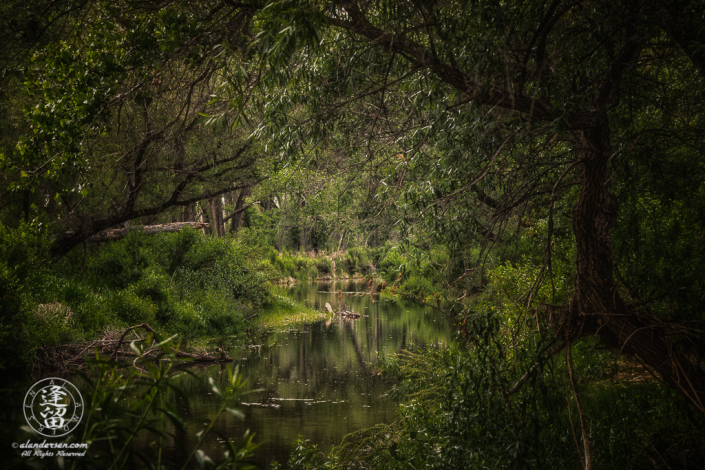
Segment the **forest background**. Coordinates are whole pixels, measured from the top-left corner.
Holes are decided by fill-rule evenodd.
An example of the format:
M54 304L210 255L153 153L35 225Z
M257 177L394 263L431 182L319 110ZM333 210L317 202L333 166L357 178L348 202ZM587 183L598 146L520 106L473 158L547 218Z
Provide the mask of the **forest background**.
M5 373L22 374L32 367L41 348L90 337L108 328L146 322L189 339L234 335L265 309L293 308L271 286L272 279L360 275L451 316L459 328L458 345L446 350L411 353L387 364L387 372L400 378L401 420L323 458L304 445L289 466L407 468L422 464L434 468L702 468L705 463L705 316L701 308L705 299L705 163L705 5L699 1L305 1L14 1L0 5L0 172L0 353ZM147 236L134 229L122 241L96 242L103 230L185 222L207 222L206 236L195 229Z

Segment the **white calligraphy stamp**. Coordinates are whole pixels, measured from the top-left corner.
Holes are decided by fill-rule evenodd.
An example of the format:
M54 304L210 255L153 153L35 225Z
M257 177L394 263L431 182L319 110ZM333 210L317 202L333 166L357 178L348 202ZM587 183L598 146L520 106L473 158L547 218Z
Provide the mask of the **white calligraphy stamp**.
M84 405L82 397L78 389L70 381L53 377L40 380L31 387L24 398L24 415L29 426L42 436L51 437L60 437L72 432L78 425L82 419Z

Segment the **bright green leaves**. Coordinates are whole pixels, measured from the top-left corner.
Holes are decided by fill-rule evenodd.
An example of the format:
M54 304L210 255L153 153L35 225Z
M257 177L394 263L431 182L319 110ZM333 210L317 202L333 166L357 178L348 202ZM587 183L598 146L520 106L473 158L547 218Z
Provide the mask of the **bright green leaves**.
M70 34L36 52L24 68L24 78L26 131L19 138L14 152L3 157L3 166L23 177L12 182L14 189L35 189L46 179L64 193L75 192L85 196L87 191L76 187L85 180L95 157L92 153L96 145L121 126L120 119L136 105L141 106L149 105L166 87L164 65L176 56L183 63L176 68L199 66L212 55L208 10L176 3L157 10L132 8L129 4L119 1L93 4L76 17L70 17Z
M31 66L27 71L26 90L34 104L26 107L24 111L32 132L20 137L15 154L15 164L24 168L35 177L55 180L68 173L78 177L86 163L85 156L86 146L107 129L106 120L106 105L115 92L124 69L118 62L114 50L110 50L104 42L89 36L94 41L89 44L92 48L87 51L78 47L76 43L65 41L50 47L35 56Z

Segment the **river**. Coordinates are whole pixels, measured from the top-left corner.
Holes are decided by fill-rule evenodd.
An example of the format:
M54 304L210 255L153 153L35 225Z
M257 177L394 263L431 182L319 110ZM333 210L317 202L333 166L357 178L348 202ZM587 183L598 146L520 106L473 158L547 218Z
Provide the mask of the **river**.
M382 295L369 296L342 295L339 301L337 294L320 292L363 292L362 284L339 281L335 283L301 283L289 289L288 294L295 300L322 311L327 301L336 310L342 308L362 313L362 317L356 320L343 320L330 316L324 320L291 328L253 332L244 339L244 346L231 349L227 352L237 363L250 388L262 391L244 396L241 408L245 414L244 422L229 415L221 417L215 429L222 436L238 441L247 429L255 433L255 441L261 444L254 459L266 469L274 460L285 463L294 447L294 441L300 435L324 451L338 443L349 433L380 423L389 423L395 419L395 404L386 397L392 384L382 377L377 367L380 359L387 358L405 348L419 348L436 344L446 344L452 337L453 327L445 317L419 304ZM179 400L177 407L185 417L188 444L218 408L221 402L206 383L209 376L223 381L223 369L220 365L192 371L194 376L185 374L177 379L177 384L185 393L187 400ZM171 445L164 449L168 459L183 460L183 447ZM215 456L221 447L216 436L205 442L204 452Z

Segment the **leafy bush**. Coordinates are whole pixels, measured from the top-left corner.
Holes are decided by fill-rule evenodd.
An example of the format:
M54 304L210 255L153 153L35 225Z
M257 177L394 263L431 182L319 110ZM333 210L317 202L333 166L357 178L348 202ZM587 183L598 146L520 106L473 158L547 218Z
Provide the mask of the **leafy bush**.
M319 274L331 274L332 266L331 261L324 257L319 257L314 259L314 263L317 270Z
M139 296L136 290L132 289L125 289L114 293L110 298L109 303L109 310L116 319L130 326L144 322L154 324L157 316L158 307L150 299Z
M102 247L98 255L92 258L89 265L88 276L92 278L94 284L106 286L115 289L123 289L139 281L147 268L158 263L157 257L158 253L155 247L155 242L163 236L156 236L152 239L138 232L132 232L124 239L116 242L108 243Z
M369 274L374 268L365 250L359 247L350 247L345 254L344 261L347 271L351 274L355 274L357 273L365 275Z

